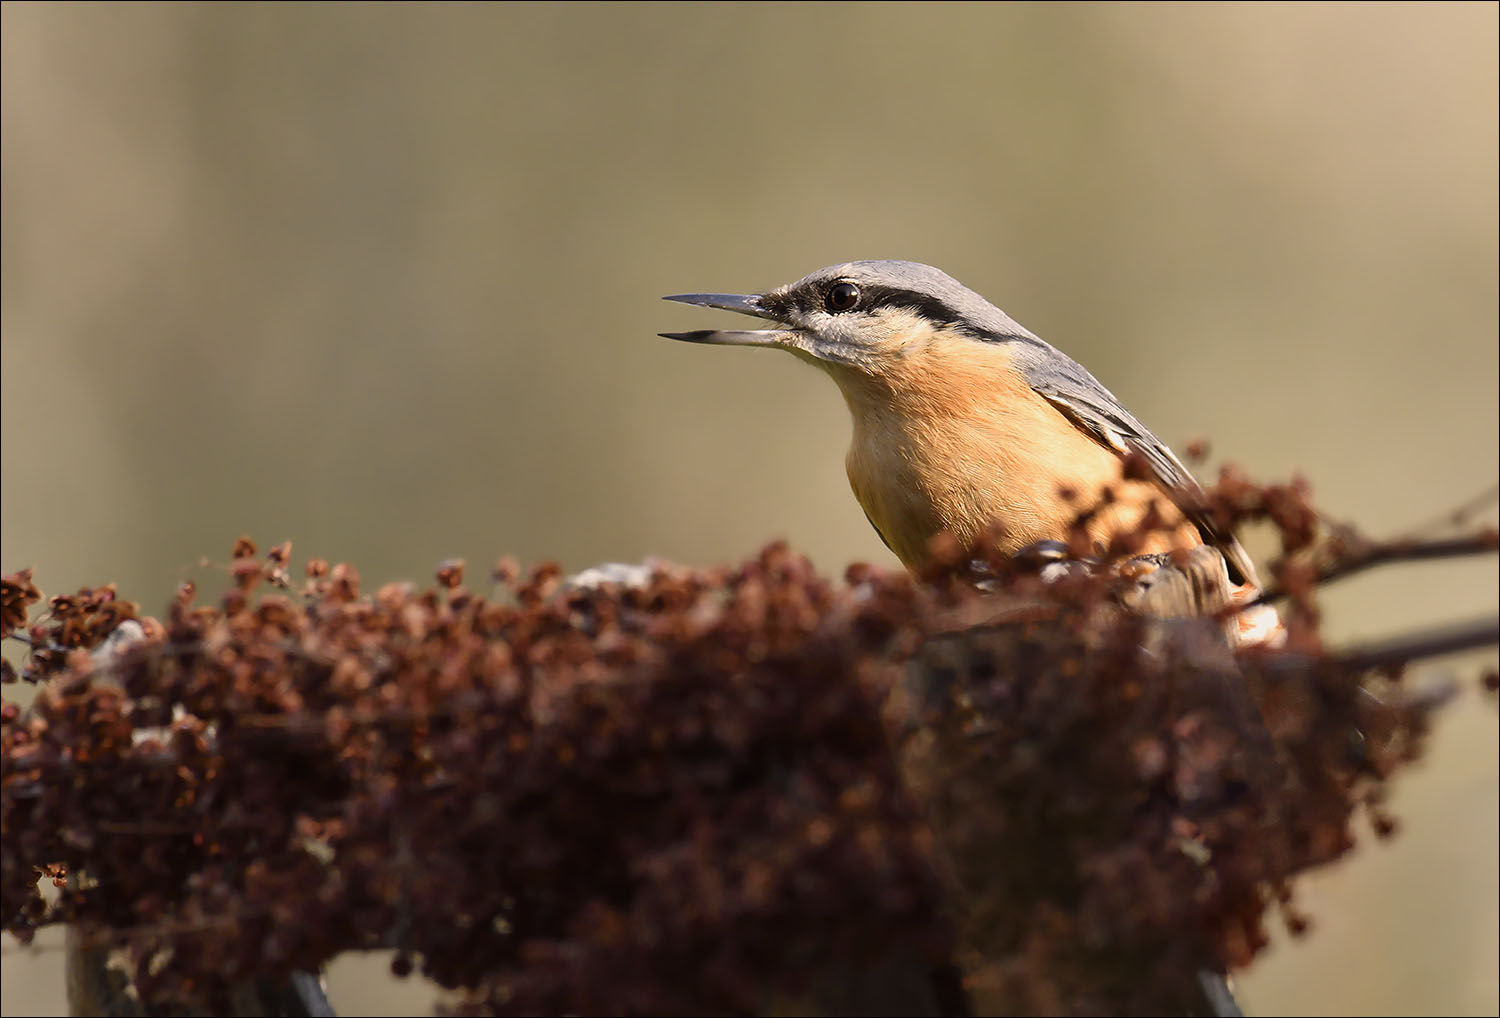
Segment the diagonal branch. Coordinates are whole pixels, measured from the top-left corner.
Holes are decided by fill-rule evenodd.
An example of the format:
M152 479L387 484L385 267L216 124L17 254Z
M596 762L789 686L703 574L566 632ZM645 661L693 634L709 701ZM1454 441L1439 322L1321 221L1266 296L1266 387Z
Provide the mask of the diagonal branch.
M1429 561L1496 553L1500 548L1500 533L1491 528L1475 534L1460 537L1425 540L1404 539L1368 544L1335 559L1308 579L1308 583L1327 584L1384 565L1401 562ZM1277 583L1269 586L1244 607L1251 607L1287 598L1294 592L1285 584Z

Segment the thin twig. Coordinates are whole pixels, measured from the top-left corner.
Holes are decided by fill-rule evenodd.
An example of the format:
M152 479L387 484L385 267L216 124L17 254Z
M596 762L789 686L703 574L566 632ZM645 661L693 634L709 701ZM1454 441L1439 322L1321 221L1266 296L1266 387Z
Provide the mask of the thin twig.
M1358 671L1401 666L1423 660L1487 647L1500 645L1500 617L1491 617L1434 629L1425 630L1324 655L1279 652L1273 655L1257 654L1257 670L1278 680L1296 679L1321 663L1329 663L1343 669Z
M1490 528L1477 534L1462 537L1427 540L1404 539L1367 545L1338 558L1319 571L1315 579L1318 584L1327 584L1382 565L1398 562L1428 561L1495 553L1500 547L1500 533ZM1280 584L1272 584L1244 606L1246 608L1279 600L1290 596L1290 591Z
M1337 660L1350 667L1362 670L1400 665L1419 660L1491 646L1500 645L1500 615L1406 635L1337 654Z
M1500 484L1494 484L1453 509L1434 519L1411 529L1407 534L1413 539L1419 539L1420 535L1469 525L1479 513L1487 508L1500 502Z

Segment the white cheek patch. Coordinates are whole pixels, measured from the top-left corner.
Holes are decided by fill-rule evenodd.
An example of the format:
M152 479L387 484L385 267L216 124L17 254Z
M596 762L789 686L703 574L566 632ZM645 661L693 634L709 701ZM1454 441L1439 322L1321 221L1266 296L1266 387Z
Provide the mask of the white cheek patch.
M925 350L936 336L934 326L917 312L902 307L878 311L866 317L863 342L867 346L882 353L894 355L907 355Z

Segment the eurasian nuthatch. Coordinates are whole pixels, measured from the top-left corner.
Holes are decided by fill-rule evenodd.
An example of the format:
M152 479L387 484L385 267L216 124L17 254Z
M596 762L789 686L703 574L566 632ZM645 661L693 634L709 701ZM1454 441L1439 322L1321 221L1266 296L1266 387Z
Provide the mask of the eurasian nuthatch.
M937 269L907 261L858 261L825 268L796 282L759 294L681 294L664 299L732 311L777 323L768 330L662 333L667 338L707 344L779 347L825 370L840 387L853 416L853 437L846 461L851 487L883 542L910 568L928 559L933 536L946 530L967 546L993 525L1006 553L1046 540L1066 540L1079 514L1090 510L1088 537L1102 551L1116 533L1134 530L1155 501L1167 527L1149 551L1170 551L1208 543L1220 548L1234 583L1256 584L1254 568L1244 549L1195 507L1198 485L1182 462L1081 365L1022 327L997 307ZM1133 453L1149 479L1126 475L1124 460Z

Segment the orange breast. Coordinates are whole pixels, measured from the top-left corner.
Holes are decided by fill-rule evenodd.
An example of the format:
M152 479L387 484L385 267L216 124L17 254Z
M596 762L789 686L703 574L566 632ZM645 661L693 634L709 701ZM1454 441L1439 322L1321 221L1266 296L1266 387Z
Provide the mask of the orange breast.
M1122 480L1120 458L1080 430L1027 384L1011 365L1005 345L948 340L913 349L878 375L834 372L854 417L854 432L846 463L852 489L875 527L904 564L915 567L927 559L931 537L946 530L968 545L993 523L998 526L1002 551L1012 552L1042 539L1066 539L1080 512L1098 505L1105 487L1113 489L1116 501L1092 519L1088 531L1100 551L1117 531L1134 529L1152 501L1169 521L1182 519L1165 494L1152 483ZM1195 528L1184 523L1144 550L1164 550L1200 544Z

